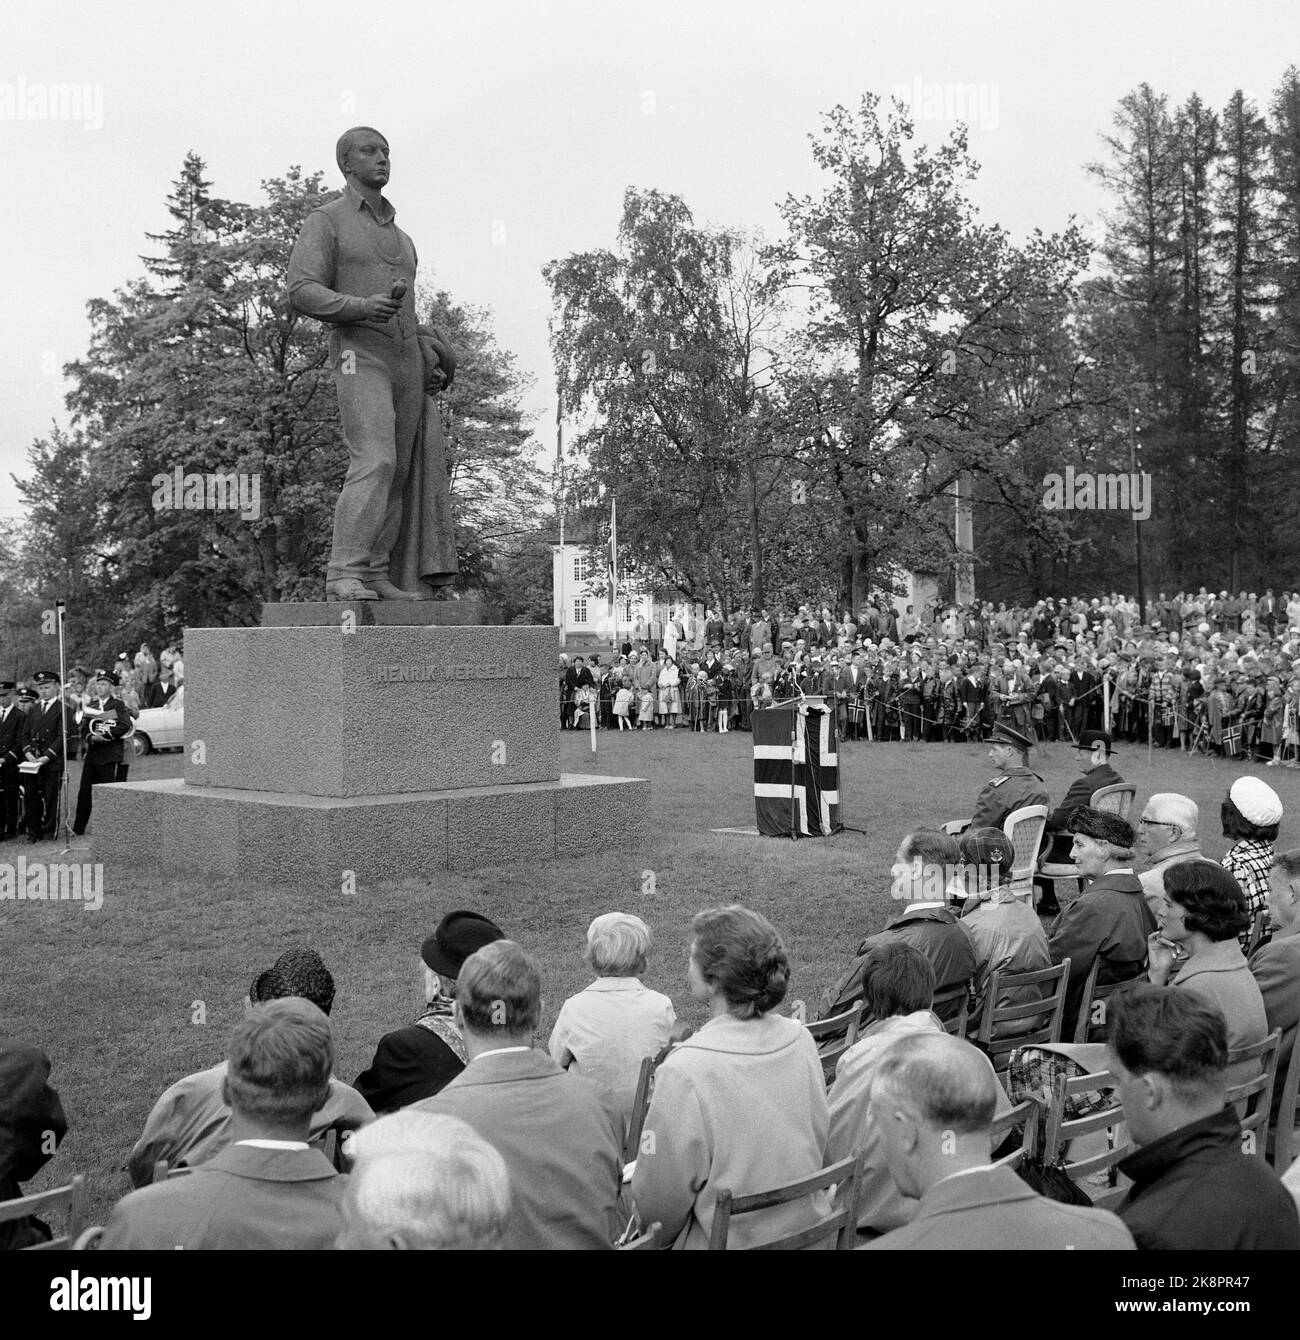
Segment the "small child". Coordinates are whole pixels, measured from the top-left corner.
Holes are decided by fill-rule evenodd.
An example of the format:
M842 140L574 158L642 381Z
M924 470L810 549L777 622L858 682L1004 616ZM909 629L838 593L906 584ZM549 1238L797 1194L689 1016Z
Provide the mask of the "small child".
M618 729L622 731L630 729L629 717L633 695L630 687L625 681L619 688L615 696L613 712L618 724Z

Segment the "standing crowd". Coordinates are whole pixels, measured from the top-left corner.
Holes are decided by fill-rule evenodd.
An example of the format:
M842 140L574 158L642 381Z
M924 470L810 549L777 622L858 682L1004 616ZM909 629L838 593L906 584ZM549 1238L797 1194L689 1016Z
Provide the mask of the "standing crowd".
M560 656L561 727L611 729L748 730L752 711L791 699L819 694L835 707L841 740L936 742L979 739L999 720L1038 740L1076 740L1088 728L1155 745L1300 767L1300 593L1213 596L1203 592L1159 597L1139 613L1136 601L1119 596L1038 601L1033 607L931 605L918 614L909 604L901 615L881 596L857 614L757 609L724 620L708 610L701 620L683 610L661 623L636 625L615 656Z

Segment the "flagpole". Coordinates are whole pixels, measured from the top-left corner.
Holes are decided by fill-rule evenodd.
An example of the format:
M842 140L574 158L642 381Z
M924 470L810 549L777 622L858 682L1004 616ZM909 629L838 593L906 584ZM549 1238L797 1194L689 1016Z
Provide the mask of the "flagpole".
M611 493L610 573L610 594L611 604L610 615L612 635L611 640L611 656L617 656L619 641L617 610L618 581L617 554L616 497Z
M565 496L562 445L562 400L557 389L556 437L557 506L559 521L560 569L559 594L559 640L561 651L566 647L566 558L564 546L565 522Z

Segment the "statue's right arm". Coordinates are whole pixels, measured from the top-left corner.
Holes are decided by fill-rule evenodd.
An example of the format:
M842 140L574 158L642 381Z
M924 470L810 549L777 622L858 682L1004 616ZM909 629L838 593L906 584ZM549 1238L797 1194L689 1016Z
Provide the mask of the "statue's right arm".
M367 319L368 299L340 293L333 289L337 243L332 224L324 213L317 211L308 216L293 249L288 269L287 288L291 306L300 314L334 324L353 324Z

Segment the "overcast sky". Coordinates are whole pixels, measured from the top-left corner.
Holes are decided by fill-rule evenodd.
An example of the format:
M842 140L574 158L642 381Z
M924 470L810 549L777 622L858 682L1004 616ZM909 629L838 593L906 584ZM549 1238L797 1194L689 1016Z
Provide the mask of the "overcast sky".
M87 348L85 304L141 275L146 234L168 226L163 202L187 150L204 158L216 196L260 201L259 182L298 164L339 186L332 145L349 124L374 124L389 138L394 162L389 195L421 255L421 277L494 312L497 338L537 380L527 403L542 441L553 448L554 393L548 345L549 300L539 267L570 252L612 244L628 184L681 194L700 222L778 230L777 201L819 187L807 140L833 105L855 106L863 92L920 91L922 113L959 86L977 86L969 112L971 151L984 170L972 194L983 215L1021 237L1032 227L1058 231L1071 213L1093 222L1102 203L1085 170L1119 98L1145 80L1178 102L1195 89L1217 110L1240 85L1266 103L1288 62L1300 59L1295 0L1103 0L1067 5L1050 0L870 1L657 0L644 4L563 0L472 0L468 3L186 3L7 0L0 46L0 142L11 185L3 226L7 319L0 328L0 517L21 514L10 473L25 471L29 442L67 421L61 365ZM51 85L76 84L82 95L61 120L36 116ZM933 116L918 120L919 137L938 142L953 123Z

